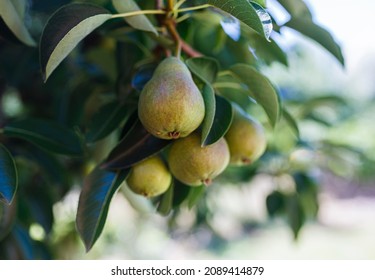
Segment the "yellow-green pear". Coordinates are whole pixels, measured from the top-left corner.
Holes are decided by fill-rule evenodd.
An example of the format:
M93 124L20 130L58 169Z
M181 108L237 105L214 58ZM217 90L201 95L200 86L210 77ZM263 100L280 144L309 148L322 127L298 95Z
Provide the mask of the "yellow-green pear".
M204 118L205 112L204 100L198 88L193 80L190 72L186 65L179 59L175 57L170 57L163 60L156 69L151 79L144 87L140 95L138 106L138 112L139 118L143 125L150 133L159 138L166 139L176 139L180 137L185 137L198 128Z
M171 184L172 178L171 174L164 163L162 159L158 156L153 156L138 163L133 166L127 179L127 183L130 189L137 194L139 194L148 197L153 197L159 195L163 193L168 189Z
M231 156L230 159L230 163L238 166L251 164L259 158L265 151L267 145L267 141L265 132L263 127L258 121L239 109L240 108L236 108L236 109L232 123L228 131L225 136L227 142L229 147Z
M177 140L171 146L168 157L168 163L172 174L180 181L190 186L199 186L203 184L209 185L215 177L222 173L229 163L230 154L228 146L224 138L211 145L202 147L200 134L194 132L188 136Z

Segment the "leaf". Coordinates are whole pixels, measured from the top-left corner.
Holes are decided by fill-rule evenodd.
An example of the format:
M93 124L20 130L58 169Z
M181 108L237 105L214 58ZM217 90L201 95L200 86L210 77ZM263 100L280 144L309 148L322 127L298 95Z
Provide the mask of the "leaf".
M86 136L86 142L93 143L102 139L107 136L117 128L124 120L129 118L132 113L133 113L134 109L130 109L124 104L120 104L117 100L103 106L97 113L92 116L91 121L88 126L88 130Z
M288 12L292 17L295 17L304 18L305 20L312 19L312 15L308 7L303 0L277 0Z
M144 128L138 119L131 129L120 142L112 151L105 162L102 165L103 168L108 169L121 169L130 167L136 163L157 153L171 143L173 141L156 138L152 135Z
M190 191L191 187L184 184L176 179L174 179L174 189L173 204L173 208L175 208L179 206L188 198Z
M305 215L304 210L299 199L299 198L298 194L293 194L286 197L286 205L287 217L289 224L290 227L293 232L295 240L296 238L297 240L300 231L302 227L305 222Z
M18 177L15 162L12 156L8 150L0 143L0 201L4 202L8 204L11 204L14 198L18 185Z
M154 33L155 35L159 35L157 31L148 18L144 15L136 15L138 16L125 17L124 20L131 26L137 29ZM132 0L125 0L127 1L119 0L112 0L113 5L117 11L117 12L122 13L126 13L135 11L139 11L140 9L136 2Z
M173 204L174 190L174 184L172 183L168 190L161 196L161 199L157 209L158 213L162 214L163 216L167 216L171 212Z
M81 156L83 153L83 148L78 135L67 127L57 122L48 120L28 118L26 119L13 122L4 127L4 134L10 137L20 138L28 141L40 147L41 148L54 153L75 156Z
M191 187L187 200L189 210L190 209L191 209L197 204L204 194L206 189L206 186L202 185L198 187Z
M213 123L208 134L203 143L203 146L211 145L219 140L223 137L228 130L231 124L233 117L234 112L231 104L224 98L215 94L215 99L216 109L214 118Z
M217 74L219 70L219 65L216 59L215 59L208 57L194 57L196 58L191 58L185 61L186 64L193 73L204 82L208 84L209 84L213 83L216 79Z
M341 50L339 46L335 41L330 33L326 30L320 26L315 24L312 20L307 20L304 18L293 18L284 25L295 30L312 39L318 43L334 56L343 66L345 63L344 58Z
M16 9L15 3L9 0L0 0L0 16L3 20L7 26L17 38L23 43L29 46L36 46L36 43L26 28L23 22L23 16L20 10L18 4Z
M17 208L17 203L13 202L13 203L9 205L1 203L0 206L0 242L4 237L8 235L11 230L11 229L16 218Z
M239 79L241 82L247 86L251 96L263 107L268 117L270 122L273 127L275 126L279 118L280 112L280 108L279 97L276 91L269 80L263 75L254 68L250 66L243 64L236 64L230 68L235 77Z
M85 245L87 251L90 250L99 237L104 227L108 212L111 200L118 188L125 179L129 172L129 168L118 173L106 171L99 168L96 168L85 178L82 190L79 199L76 221L77 228L81 238Z
M270 217L274 217L277 214L279 214L285 210L285 199L284 194L278 191L273 191L272 193L268 195L266 199L266 203L267 211Z
M297 138L300 138L300 134L299 129L297 122L293 116L288 112L286 108L283 108L282 110L282 114L284 119L292 130L294 134Z
M256 3L245 0L201 0L200 3L208 4L216 7L226 12L235 17L254 30L263 35L268 39L272 30L272 23L270 17L266 11L262 7Z
M40 42L40 61L44 80L46 81L51 74L67 55L76 47L79 42L94 30L112 17L112 15L106 9L90 4L69 4L56 11L48 21L43 31Z
M205 109L205 115L204 119L202 123L201 144L203 146L211 130L215 117L216 105L215 94L213 89L211 85L207 84L203 87L202 93L203 99L204 97Z

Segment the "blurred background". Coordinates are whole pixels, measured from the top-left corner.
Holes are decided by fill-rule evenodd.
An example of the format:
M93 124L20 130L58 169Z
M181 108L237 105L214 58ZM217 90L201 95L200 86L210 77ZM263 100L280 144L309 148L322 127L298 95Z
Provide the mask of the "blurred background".
M55 247L54 257L60 259L374 259L375 255L375 172L375 114L375 44L371 31L375 2L370 0L306 0L316 22L327 29L341 46L345 60L345 68L335 58L315 42L290 29L284 28L272 38L287 52L289 67L277 62L262 65L261 70L278 88L292 115L297 119L301 138L297 140L290 128L281 124L273 131L268 128L269 150L255 168L230 168L212 184L195 208L184 207L172 214L170 219L160 216L149 201L132 193L123 185L111 204L103 233L92 250L87 254L76 232L75 221L80 188L79 182L59 201L53 205L54 225L48 241ZM299 208L287 208L287 215L278 215L279 192L288 193L291 188L299 188L299 180L303 181L302 187L309 184L304 216L298 216ZM279 25L287 21L288 16L276 1L268 0L267 4ZM9 113L16 112L19 105L15 93L8 93L3 101ZM39 224L30 225L29 234L36 241L45 239L45 229ZM293 178L282 172L287 165L299 170ZM314 203L315 196L319 203Z

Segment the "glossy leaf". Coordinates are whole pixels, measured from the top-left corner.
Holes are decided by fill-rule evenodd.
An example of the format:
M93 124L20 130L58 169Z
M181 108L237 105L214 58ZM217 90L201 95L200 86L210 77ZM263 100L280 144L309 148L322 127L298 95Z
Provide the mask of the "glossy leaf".
M230 69L236 78L238 78L241 82L247 86L250 93L250 96L254 98L257 103L262 106L266 113L272 126L274 127L279 119L280 112L280 108L279 97L276 91L270 81L263 75L254 68L250 66L243 64L237 64L230 68Z
M165 216L169 215L169 214L172 210L173 203L174 189L174 184L172 183L168 190L161 196L161 199L157 208L158 213L159 213Z
M216 95L215 96L216 110L212 126L203 144L203 146L211 145L219 140L223 137L228 130L231 124L233 117L234 112L231 104L224 98L220 96Z
M343 55L341 49L332 36L329 32L320 26L316 24L312 21L304 18L293 18L284 25L295 30L312 39L318 43L322 46L328 51L343 65L345 64Z
M256 3L245 0L201 0L200 3L208 4L216 7L226 12L235 17L254 30L263 35L268 39L270 34L269 29L264 26L269 26L270 23L272 27L271 19L265 21L265 18L261 19L259 15L263 16L268 14L261 6Z
M20 138L28 141L40 147L41 148L54 153L75 156L79 156L83 154L83 148L78 135L67 127L57 122L48 120L36 119L29 118L22 120L16 121L9 124L4 128L4 134L10 137Z
M86 142L92 143L102 139L107 136L117 128L118 128L121 123L128 118L133 113L134 109L130 109L124 104L120 104L116 101L110 103L103 106L97 113L93 115L91 121L88 126L88 130L86 136Z
M286 108L283 108L282 111L282 115L284 119L292 130L294 135L298 138L300 137L299 127L298 126L297 122L293 116L288 112Z
M47 80L50 75L68 54L76 47L79 42L94 30L105 22L110 19L112 15L107 10L100 7L89 4L71 4L62 7L54 13L45 26L41 37L40 46L40 61L44 80Z
M188 207L190 209L191 209L197 204L204 194L206 190L207 187L203 185L202 185L198 187L193 187L191 188L187 199Z
M136 15L138 16L125 17L124 19L128 24L136 29L137 29L154 33L155 35L159 35L157 31L150 21L146 16L147 15ZM117 12L122 13L126 13L130 12L139 11L140 9L136 2L132 0L125 0L127 1L119 0L112 0L113 5L117 11Z
M203 88L202 93L203 99L204 97L205 109L205 116L202 124L201 143L203 146L208 136L212 128L213 123L214 123L216 108L216 103L215 94L213 89L210 84L206 84Z
M213 83L216 79L217 74L219 69L218 61L214 59L209 57L197 57L195 58L191 58L187 60L186 59L186 63L189 68L192 72L193 73L203 81L208 84L209 84Z
M96 168L85 178L79 200L76 221L78 232L85 245L87 251L90 250L101 234L105 224L111 200L121 184L125 179L129 172L129 168L120 172L112 172Z
M23 43L30 46L35 46L36 43L25 26L23 20L23 16L24 10L20 9L19 3L13 3L13 1L7 0L0 0L0 16L4 22L7 26L17 38Z
M0 204L0 242L4 237L8 235L11 230L11 229L16 218L17 203L13 203L9 205L1 203Z
M11 204L17 190L18 184L18 177L15 162L12 156L8 150L0 143L0 202L4 202L8 204Z
M157 153L171 143L172 141L157 138L150 134L142 125L138 119L130 130L120 142L112 151L105 162L103 163L102 167L108 169L121 169L130 167L136 163Z

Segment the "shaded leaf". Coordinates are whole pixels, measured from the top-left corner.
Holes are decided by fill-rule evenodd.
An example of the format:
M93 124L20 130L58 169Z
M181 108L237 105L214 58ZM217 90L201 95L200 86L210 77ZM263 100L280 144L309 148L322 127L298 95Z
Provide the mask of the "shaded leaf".
M279 98L278 94L268 79L254 68L250 66L243 64L236 64L230 68L235 77L239 79L241 82L247 86L251 97L255 99L264 109L268 117L270 122L273 127L275 126L279 118L280 112L280 107Z
M206 185L202 185L198 187L191 187L187 200L189 210L190 209L191 209L197 204L204 194L206 189Z
M134 109L129 109L126 104L119 104L119 101L114 101L110 103L103 106L97 113L92 116L91 121L88 126L88 130L86 136L86 142L92 143L102 139L107 136L112 132L125 120L129 118L134 111Z
M208 84L209 84L213 83L216 79L217 74L219 70L219 65L216 59L215 59L208 57L194 57L196 58L191 58L185 61L186 64L193 73L203 81Z
M281 213L285 211L285 201L284 194L278 191L275 191L273 192L267 196L266 201L266 203L267 211L270 217L274 217L276 215Z
M129 172L129 168L120 172L111 172L96 168L85 178L82 190L80 196L78 206L76 222L79 234L85 245L87 251L89 251L99 237L104 227L108 212L111 200L118 188L125 179Z
M78 43L95 29L111 18L112 15L107 10L100 7L89 4L70 4L62 7L53 14L45 26L41 37L40 46L40 62L45 82L50 75L68 54L76 47Z
M6 236L8 235L11 230L12 227L16 217L17 203L13 202L13 203L9 205L1 203L0 206L0 241Z
M179 206L188 198L190 191L191 187L184 184L176 179L174 179L174 189L173 204L173 208L175 208Z
M216 105L215 94L213 89L211 85L207 84L203 87L202 94L205 105L205 115L204 119L202 123L201 144L203 146L210 132L215 119Z
M36 119L29 118L22 120L16 121L9 124L4 128L4 134L10 137L20 138L28 141L40 147L41 148L54 153L69 155L74 156L79 156L83 154L83 148L78 135L67 127L57 122L48 120Z
M232 122L234 112L231 104L224 98L220 96L216 95L215 96L216 110L212 126L203 144L203 146L211 145L219 140L223 137L228 130Z
M292 130L294 134L297 138L300 138L300 134L299 129L297 122L293 116L288 112L286 108L283 108L282 111L282 115L284 119Z
M162 195L158 206L157 209L158 213L159 213L165 216L169 215L170 211L171 212L173 204L174 190L174 184L172 183L168 190Z
M138 16L125 17L124 20L131 26L137 29L154 33L155 35L159 35L157 31L150 21L146 16L147 15L136 15ZM113 5L117 11L117 12L122 13L126 13L135 11L139 11L140 9L136 2L132 0L122 1L124 0L112 0Z
M343 55L341 49L332 36L329 32L320 26L311 21L304 18L293 18L284 25L295 30L312 39L318 43L322 46L329 52L343 65L345 64Z
M153 155L157 153L171 143L173 141L156 138L152 135L144 128L138 119L130 130L120 142L112 151L105 162L102 165L103 168L110 169L120 169L127 168L144 159Z
M24 8L22 12L22 10L19 2L15 3L9 0L0 0L0 16L3 20L7 26L17 38L23 43L30 46L35 46L36 43L26 28L23 22L23 18Z
M142 91L144 87L147 83L152 77L154 72L157 67L157 65L155 64L148 64L144 66L137 71L132 79L131 83L133 88L140 92Z
M4 202L8 204L11 204L17 190L18 184L18 177L15 162L12 156L8 150L0 143L0 202Z
M301 204L298 194L293 194L286 197L286 210L288 222L291 229L294 235L294 238L297 239L300 231L302 227L305 222L305 215L304 210Z

